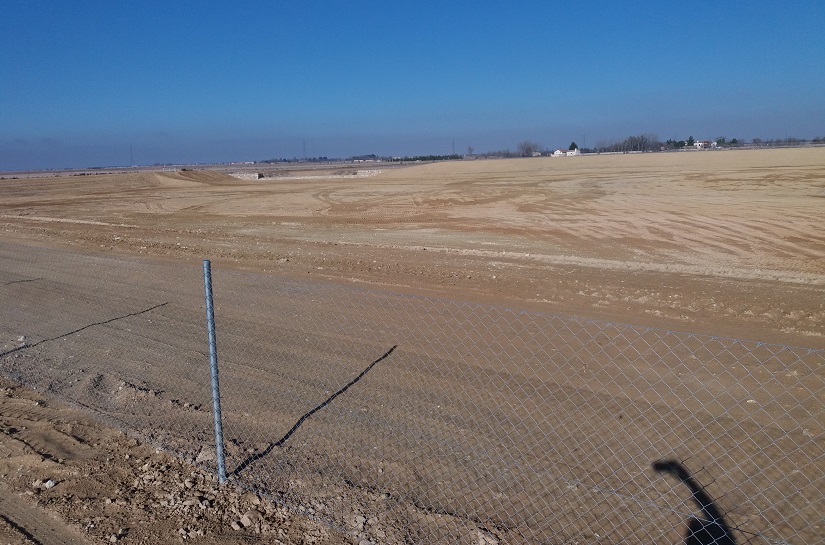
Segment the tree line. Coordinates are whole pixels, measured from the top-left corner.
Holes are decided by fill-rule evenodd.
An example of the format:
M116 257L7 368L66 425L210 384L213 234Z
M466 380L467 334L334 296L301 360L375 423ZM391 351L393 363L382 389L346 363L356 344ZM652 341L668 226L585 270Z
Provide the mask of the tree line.
M582 153L611 153L656 152L693 148L697 141L692 135L683 140L668 139L662 142L656 133L645 133L626 137L622 139L598 141L594 147L579 147L574 140L566 149L571 150L577 149ZM810 140L790 137L782 139L769 139L753 138L750 142L740 138L729 138L725 136L718 136L711 140L719 148L740 148L787 147L807 145L825 145L825 136L814 138ZM551 154L554 150L532 140L523 140L517 144L515 150L506 149L474 154L472 148L468 148L468 155L476 157L529 157L536 154L547 155Z
M456 160L468 158L504 158L527 157L538 155L549 155L555 150L532 140L523 140L516 144L515 150L505 149L476 153L473 147L469 146L465 154L419 155L398 157L380 156L372 154L354 156L347 158L332 158L324 156L300 158L276 158L259 161L256 163L325 162L356 161L421 162ZM656 133L645 133L637 135L629 136L622 139L597 141L594 147L581 147L574 141L569 144L568 150L578 150L582 153L629 153L666 151L692 148L697 141L692 135L683 140L668 139L662 142ZM807 145L825 145L825 136L817 137L810 140L791 137L780 139L768 139L754 138L750 141L739 138L729 138L725 136L719 136L711 140L720 148L743 148L788 147Z
M582 153L607 153L668 151L694 147L697 141L692 135L684 140L669 139L662 142L656 134L650 133L627 137L621 140L609 141L599 141L594 148L581 148ZM750 142L740 138L729 138L725 136L718 136L710 141L720 148L786 147L793 146L825 144L825 137L816 137L810 140L789 137L782 139L767 139L753 138Z
M464 156L457 154L450 154L448 155L419 155L415 156L393 157L391 161L395 162L438 161L454 160L463 159Z

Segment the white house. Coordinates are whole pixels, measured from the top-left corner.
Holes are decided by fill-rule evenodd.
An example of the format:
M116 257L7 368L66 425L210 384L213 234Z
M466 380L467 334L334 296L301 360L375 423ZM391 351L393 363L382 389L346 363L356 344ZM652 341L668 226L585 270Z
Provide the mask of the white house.
M717 147L717 143L714 141L695 141L694 143L694 147L698 149L703 149L710 148L712 149Z
M570 150L557 149L550 155L553 157L572 156L576 156L581 154L580 149Z

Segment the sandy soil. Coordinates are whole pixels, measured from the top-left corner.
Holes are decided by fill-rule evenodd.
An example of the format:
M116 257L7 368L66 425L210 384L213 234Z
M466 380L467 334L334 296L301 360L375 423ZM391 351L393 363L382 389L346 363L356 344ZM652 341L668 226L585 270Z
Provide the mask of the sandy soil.
M455 162L391 169L369 178L317 180L239 180L217 172L144 173L2 181L0 185L0 222L5 236L64 243L104 251L206 257L293 276L304 275L378 284L403 290L522 305L546 311L568 313L717 334L817 347L825 347L825 304L821 296L825 279L825 229L821 220L825 195L825 148L661 154Z
M4 285L15 287L14 297L32 311L31 324L16 314L17 325L49 341L90 315L78 303L91 288L112 305L112 317L128 317L129 326L105 334L142 339L155 367L111 372L112 355L102 353L103 338L76 339L72 350L43 344L16 352L18 330L1 329L4 361L23 380L51 368L49 388L77 400L112 395L111 416L124 419L136 409L119 391L142 400L143 419L169 414L187 435L208 428L208 397L188 377L178 355L202 356L202 348L166 338L152 348L149 322L201 326L202 319L179 315L188 285L179 268L212 257L216 270L233 269L240 309L224 309L233 319L224 346L229 350L259 342L254 332L278 297L241 274L246 269L289 279L332 281L334 297L351 296L352 285L692 332L818 348L825 348L825 148L810 149L683 153L445 163L389 169L368 177L283 176L274 180L241 180L213 170L0 180L0 226L4 231ZM322 437L372 437L354 421L342 427L348 411L368 410L380 395L390 408L419 403L416 415L390 410L370 418L377 430L414 428L423 416L438 446L460 436L492 466L507 460L482 445L495 444L500 408L519 405L529 414L553 412L535 399L565 399L579 423L553 423L563 444L586 422L599 441L589 445L615 454L601 460L627 468L668 443L660 436L628 445L622 432L605 436L597 422L620 421L642 435L659 426L675 430L695 412L708 412L700 430L710 438L726 437L727 456L705 449L697 459L728 473L741 465L749 432L791 429L769 412L745 417L739 405L713 404L715 395L748 385L754 370L703 369L690 404L671 397L688 386L681 370L655 376L660 386L634 398L618 378L645 371L634 362L611 369L606 361L570 372L561 358L551 368L525 361L501 367L504 356L481 364L469 354L443 354L415 347L444 340L414 332L423 312L411 303L397 312L411 320L393 322L381 340L359 343L329 327L276 321L272 327L286 335L226 370L236 380L305 400L287 410L262 412L229 395L243 421L228 420L229 433L254 423L262 444L232 443L234 463L267 449L266 437L279 437L302 414L402 339L396 351L370 373L370 386L359 385L334 418L315 418ZM369 475L374 488L322 490L326 508L345 530L337 534L300 517L285 527L290 515L253 498L216 490L207 475L89 421L83 456L68 452L58 466L40 451L27 466L15 430L44 425L48 435L65 434L64 417L47 412L52 402L26 412L3 405L4 445L11 445L3 483L69 521L70 532L147 543L185 528L179 536L221 543L239 534L228 525L252 507L269 518L268 535L290 542L381 539L355 517L365 515L390 543L405 539L398 520L449 525L436 514L456 513L451 489L437 478L472 469L446 449L436 472L416 472L426 456L415 443L396 445L380 456L357 450L357 464L326 458L330 445L286 445L280 457L297 468L307 451L316 454L315 464L357 485ZM117 485L42 488L48 478L64 482L68 474L100 478L90 467L123 459L124 483L133 483L135 467L125 455L178 474L164 501L147 499L146 488ZM167 268L161 274L140 275L140 266L90 283L95 263L72 260L71 252L21 256L20 247L68 248L112 256L140 255ZM468 521L497 520L491 490L503 490L526 511L547 506L516 492L530 475L481 477L468 494L478 500L463 511ZM810 396L796 401L814 418L805 427L808 454L818 468L823 462L822 369L809 366L797 380ZM600 472L597 460L534 438L519 451L521 461L536 466L566 464L591 468L590 475ZM37 317L49 312L36 287L18 284L63 259L78 272L75 281L47 277L52 294L66 294L67 303L48 321ZM181 514L167 529L156 510L185 503L185 474L215 506L201 526ZM760 407L785 396L787 369L779 364L751 388ZM285 385L267 384L258 356L290 353L294 367L281 369ZM319 382L304 365L324 349L341 357L338 373ZM601 500L554 482L558 514ZM471 542L513 541L504 519L499 527L475 524ZM297 284L295 289L315 292L296 301L295 316L330 298L314 284ZM357 303L375 321L355 324L373 328L387 308L387 300L373 295ZM77 353L89 357L73 383L53 364ZM136 423L143 435L195 460L199 454ZM90 529L64 505L76 500L101 519ZM494 376L519 384L505 400L489 396ZM743 506L749 496L772 499L748 485L755 461L735 493ZM467 383L445 368L479 367L482 379ZM286 334L296 328L324 342L308 348ZM9 382L7 399L43 400ZM112 516L99 505L120 493L127 499ZM480 322L474 342L487 347L493 334ZM400 499L419 501L408 509L394 496L382 499L383 490L401 490ZM757 517L752 504L732 514L742 520ZM578 522L566 525L567 536L588 536ZM0 528L26 542L15 522ZM127 278L151 277L129 292ZM683 443L703 450L701 433ZM566 371L572 380L560 384L553 371ZM781 510L816 511L818 503ZM278 491L308 485L284 481ZM608 487L617 491L631 483L612 482ZM386 467L390 479L370 474ZM397 382L400 370L408 370L405 384ZM610 506L620 519L626 507ZM51 495L75 499L44 502ZM789 478L789 489L806 488Z
M106 543L116 542L153 544L186 541L194 543L247 543L252 539L275 543L313 543L340 544L348 542L331 532L326 526L278 507L252 493L244 493L233 487L219 487L215 476L103 425L86 414L0 377L0 542L20 545Z

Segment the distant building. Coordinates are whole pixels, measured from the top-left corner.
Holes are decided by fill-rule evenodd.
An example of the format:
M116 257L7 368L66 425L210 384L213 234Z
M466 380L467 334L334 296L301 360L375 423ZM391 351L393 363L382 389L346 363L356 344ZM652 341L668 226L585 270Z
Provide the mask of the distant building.
M693 146L697 149L710 149L717 148L717 143L714 141L695 141Z
M557 149L551 155L552 157L575 156L581 155L580 149L569 150Z

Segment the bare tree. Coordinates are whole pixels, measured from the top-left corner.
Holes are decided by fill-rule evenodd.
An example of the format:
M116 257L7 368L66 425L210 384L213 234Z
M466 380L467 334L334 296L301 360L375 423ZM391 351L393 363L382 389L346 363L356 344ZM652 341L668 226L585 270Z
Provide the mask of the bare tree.
M539 151L541 147L538 143L529 140L525 140L518 143L517 148L518 153L523 157L528 157L532 156L535 152Z

